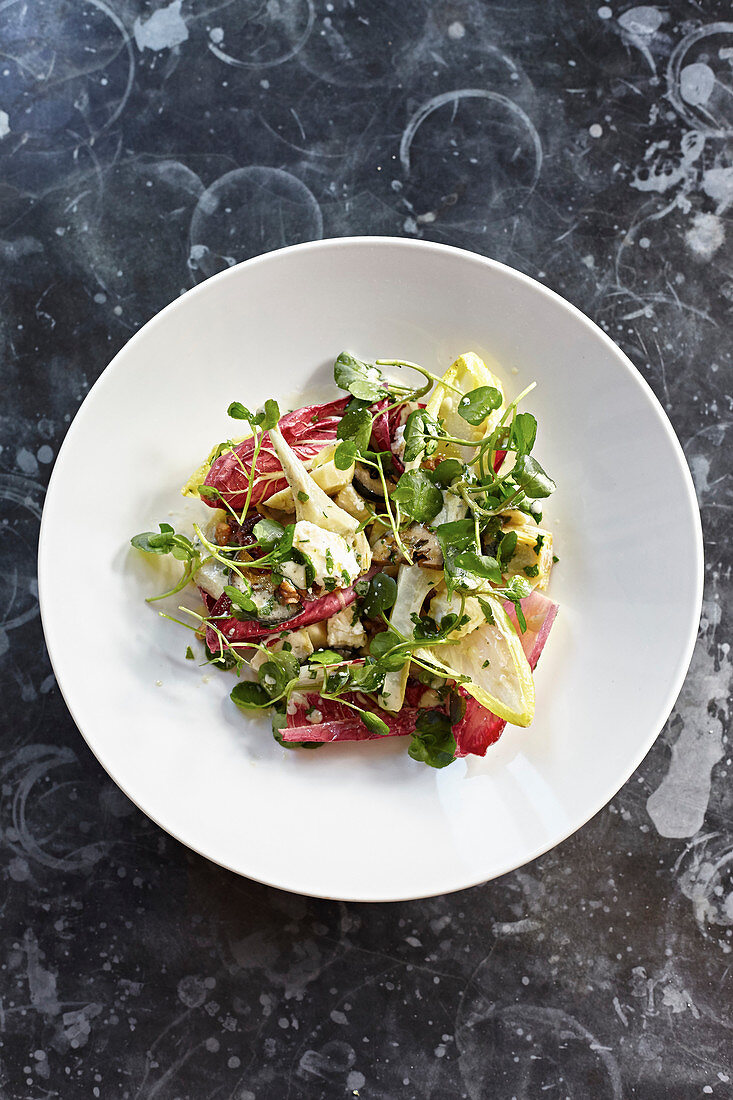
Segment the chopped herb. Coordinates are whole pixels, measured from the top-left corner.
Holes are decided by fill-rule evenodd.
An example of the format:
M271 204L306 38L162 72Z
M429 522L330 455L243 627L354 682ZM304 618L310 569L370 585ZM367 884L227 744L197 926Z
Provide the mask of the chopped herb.
M303 503L309 500L309 494L302 490L299 490L297 494L297 498L299 502Z
M189 645L186 650L185 657L188 660L194 660L195 656L191 647Z
M531 566L525 566L523 570L526 576L530 577L534 577L538 576L539 572L539 566L536 564Z

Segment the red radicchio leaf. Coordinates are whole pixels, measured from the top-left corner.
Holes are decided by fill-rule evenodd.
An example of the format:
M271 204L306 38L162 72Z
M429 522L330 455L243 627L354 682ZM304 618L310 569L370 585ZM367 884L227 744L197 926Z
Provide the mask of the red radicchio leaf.
M321 450L335 441L337 428L351 398L347 397L325 404L308 406L284 415L277 423L281 433L299 458L304 462L315 457ZM244 506L248 490L249 476L255 445L254 438L249 438L240 443L234 450L220 455L212 465L203 483L215 489L234 511L240 511ZM255 475L251 499L252 504L261 503L288 486L280 463L270 441L269 433L265 433L255 466ZM204 500L213 509L221 506L221 499Z
M216 619L216 626L230 646L243 645L286 630L294 630L329 618L353 603L356 597L356 590L352 586L306 601L304 609L292 618L267 626L255 621L241 621L233 617L225 618L231 607L231 602L226 594L222 595L210 609L210 619ZM207 645L210 651L214 652L220 649L220 640L216 631L207 627ZM378 570L374 566L360 579L370 579Z
M419 708L418 704L426 690L422 685L413 682L408 684L405 695L406 705L396 714L385 711L374 704L373 700L360 693L346 693L342 698L378 715L386 722L390 733L382 735L369 731L360 718L353 710L337 700L322 699L317 693L298 693L298 702L293 711L287 715L287 728L280 731L283 740L318 742L345 741L378 739L382 736L402 736L412 734L419 714L426 709L442 711L442 707ZM322 715L318 723L309 722L307 716L314 708Z
M497 742L504 729L506 722L481 705L460 686L456 689L466 702L466 711L463 717L453 728L457 746L456 757L463 757L470 754L484 756L489 746ZM545 596L535 590L521 602L527 625L527 632L518 634L532 671L536 667L559 607ZM516 627L517 621L513 603L505 603L505 608Z

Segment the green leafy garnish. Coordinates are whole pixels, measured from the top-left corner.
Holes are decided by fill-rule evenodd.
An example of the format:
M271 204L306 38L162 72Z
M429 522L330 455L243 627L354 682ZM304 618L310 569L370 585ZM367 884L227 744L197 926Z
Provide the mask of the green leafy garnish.
M462 570L483 579L499 584L501 580L501 570L497 560L489 556L481 555L471 551L464 551L456 555L454 562Z
M437 448L440 429L436 420L424 409L417 409L408 416L404 430L404 462L410 463L418 459L423 453L428 456L434 453Z
M378 401L386 396L386 392L382 375L378 368L373 365L360 360L347 352L342 352L336 360L334 367L334 378L337 385L351 394L355 398L371 403Z
M385 573L377 573L371 580L361 608L362 614L367 618L376 618L393 606L397 593L397 583L392 577Z
M398 649L402 640L392 629L378 633L374 636L370 644L370 654L378 661L385 671L397 671L403 667L407 656Z
M281 540L285 532L285 528L278 522L269 518L262 518L253 526L253 534L261 547L267 550L273 549Z
M185 655L185 659L190 660L194 660L195 656L191 647L192 646L188 646Z
M309 656L308 660L310 664L326 665L339 664L343 662L343 657L333 650L329 649L324 649L315 652Z
M358 453L368 449L373 423L373 418L365 408L360 407L345 413L337 428L336 436L340 440L353 442Z
M230 693L230 697L235 704L240 708L247 709L269 707L271 704L271 698L268 692L260 685L247 681L237 683Z
M198 551L187 537L176 533L171 524L161 523L159 532L146 532L133 536L130 541L132 546L145 552L158 555L170 555L176 559L186 563L186 568L178 584L168 591L157 596L147 598L147 602L154 602L178 593L186 587L199 567L201 559Z
M509 531L503 535L497 545L496 556L500 566L502 573L505 572L508 565L516 551L517 541L517 535L516 531Z
M234 611L240 610L251 615L257 612L257 606L252 597L252 588L248 581L242 580L243 589L234 586L228 585L224 587L224 592L229 598Z
M458 459L452 458L441 460L436 468L430 475L434 483L441 487L446 488L457 479L465 475L465 467Z
M470 519L464 519L441 524L436 529L436 534L443 554L446 585L449 597L462 577L462 572L456 560L461 553L476 548L474 522Z
M344 440L338 446L334 454L334 463L337 469L342 470L349 469L355 462L359 455L359 451L356 444L353 440Z
M360 714L361 720L370 732L382 736L389 734L389 726L383 719L373 712L366 710L362 710Z
M271 652L270 659L263 663L258 670L258 681L271 698L279 696L284 692L289 684L298 677L300 667L297 659L290 651Z
M548 497L555 491L556 487L555 483L545 472L537 461L529 454L520 454L511 472L511 478L526 495L534 499Z
M391 496L392 501L397 502L401 507L402 512L417 523L428 524L434 519L443 507L443 495L425 471L418 469L414 469L404 472Z
M457 746L451 726L450 718L446 715L436 711L425 710L419 715L408 751L411 758L435 768L443 768L453 762Z
M230 418L248 421L252 427L261 427L264 432L275 426L280 418L279 405L272 399L267 399L265 403L263 409L254 414L240 402L232 402L227 411Z
M534 416L529 412L516 413L512 426L510 434L509 447L521 454L528 454L532 449L536 440L537 422Z
M501 407L502 401L502 396L499 390L490 386L482 386L468 392L460 399L457 409L458 413L465 421L474 426L480 425L491 412Z

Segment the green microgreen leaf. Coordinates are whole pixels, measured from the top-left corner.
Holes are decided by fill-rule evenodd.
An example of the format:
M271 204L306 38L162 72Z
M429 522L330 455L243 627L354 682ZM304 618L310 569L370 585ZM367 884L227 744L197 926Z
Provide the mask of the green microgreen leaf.
M378 368L373 365L360 360L347 352L342 352L336 360L334 367L334 378L337 385L351 394L357 399L371 403L378 401L386 395L383 377Z
M254 421L254 416L248 408L238 401L230 403L226 414L231 418L239 420L247 420L251 425Z
M157 596L147 598L147 602L153 602L176 594L185 588L200 565L200 554L187 537L176 533L173 527L167 523L160 523L158 532L146 532L133 536L130 541L132 546L145 552L158 555L170 554L176 559L186 563L186 568L179 582L168 591Z
M457 554L454 560L456 565L462 570L480 578L498 584L501 580L501 570L496 559L485 555L480 555L472 551L464 551Z
M511 472L511 477L520 489L529 497L534 499L548 497L555 491L556 487L555 483L545 472L537 461L531 456L527 454L520 454Z
M425 471L418 469L406 471L401 477L391 496L392 501L399 503L404 513L416 522L422 524L428 524L437 516L443 506L443 495Z
M269 518L262 518L253 526L253 534L262 548L269 550L274 548L281 540L285 533L285 529L281 524L274 520Z
M357 452L362 452L368 449L373 423L373 419L366 408L360 407L354 410L346 412L338 425L336 435L338 440L350 441L354 444Z
M244 709L259 709L269 707L271 702L270 694L260 685L247 681L237 683L230 693L230 697L237 706Z
M343 662L343 657L335 651L331 649L322 649L311 654L308 659L310 664L325 665L339 664Z
M230 585L224 586L224 592L229 598L233 609L238 609L252 615L257 612L257 606L252 597L252 589L250 584L243 580L244 591L238 588Z
M516 551L517 541L517 535L516 531L509 531L502 536L497 545L496 557L503 573L514 555Z
M279 696L285 691L289 683L298 678L300 666L298 660L291 652L281 651L271 654L270 659L263 663L258 670L258 681L271 698Z
M400 638L393 630L387 630L374 635L370 645L370 653L380 664L385 671L397 671L402 668L407 658L406 654L399 652L391 652L402 643Z
M465 467L458 459L450 458L441 461L433 472L429 475L435 484L444 488L448 487L451 483L465 474Z
M405 424L404 435L404 462L409 463L415 461L423 453L428 456L434 453L437 447L437 440L429 437L440 435L440 429L437 421L424 409L418 409L410 413Z
M397 595L397 583L392 577L385 573L377 573L371 580L360 612L367 618L375 618L393 606Z
M355 462L359 454L358 448L353 440L344 440L338 446L334 454L334 464L338 470L345 470L350 468Z
M523 412L516 414L511 430L509 444L509 448L523 454L528 454L534 445L537 431L537 420L531 413Z
M458 413L465 421L474 426L480 425L491 412L501 407L502 401L502 396L499 390L490 386L482 386L468 392L460 399L457 409Z
M278 403L272 399L267 399L264 404L264 408L262 413L258 413L258 422L264 431L267 431L275 426L279 422L280 414Z
M375 713L367 710L361 710L361 720L370 732L382 736L389 734L389 727L387 723Z
M464 519L438 525L436 529L436 534L442 550L444 562L444 571L448 595L451 595L457 583L461 580L462 572L456 561L457 557L463 552L475 547L475 526L472 519Z
M450 718L445 714L435 711L425 710L419 715L408 751L411 758L435 768L442 768L453 762L457 746L451 726Z

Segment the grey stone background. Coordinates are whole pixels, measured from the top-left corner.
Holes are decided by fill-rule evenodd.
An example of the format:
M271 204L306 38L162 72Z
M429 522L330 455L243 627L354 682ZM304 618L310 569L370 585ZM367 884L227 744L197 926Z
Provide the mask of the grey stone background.
M0 408L0 681L2 685L2 902L0 906L0 1089L3 1097L264 1100L327 1098L678 1098L733 1095L733 828L727 724L730 687L731 348L733 159L733 22L726 2L674 0L647 7L560 0L331 0L177 0L159 5L122 0L5 0L0 5L0 313L2 389ZM700 638L686 686L663 736L614 802L568 842L526 868L480 888L430 901L384 906L334 904L290 896L238 879L184 850L134 809L100 769L76 731L53 681L37 612L34 554L45 485L66 428L93 381L130 334L169 301L223 266L298 240L355 233L406 235L464 246L507 262L564 294L606 329L649 380L679 433L695 477L707 540L706 592Z

